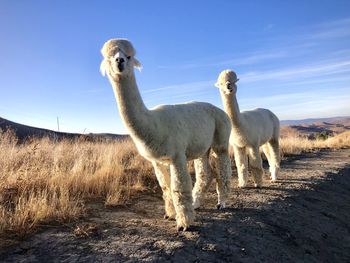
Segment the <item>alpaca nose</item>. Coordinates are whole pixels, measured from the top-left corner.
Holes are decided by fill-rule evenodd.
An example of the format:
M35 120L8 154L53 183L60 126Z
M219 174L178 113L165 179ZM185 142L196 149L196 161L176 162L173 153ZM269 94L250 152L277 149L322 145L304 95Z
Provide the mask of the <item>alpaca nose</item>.
M123 63L124 62L125 62L124 58L120 57L118 57L117 59L116 57L116 62L119 64Z
M124 65L125 59L121 57L117 57L116 60L117 66L120 72L122 72L124 69Z

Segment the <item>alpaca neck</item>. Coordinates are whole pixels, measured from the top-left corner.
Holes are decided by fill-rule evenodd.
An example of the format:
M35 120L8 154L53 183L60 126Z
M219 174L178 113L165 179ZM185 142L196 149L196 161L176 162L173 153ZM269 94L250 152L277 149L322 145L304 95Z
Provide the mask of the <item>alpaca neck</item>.
M148 134L153 127L149 110L146 108L139 92L134 74L126 76L118 76L114 79L110 78L111 83L113 87L114 93L117 101L118 107L122 120L132 136L136 136L138 138L143 139L143 134L148 131Z
M227 95L221 92L221 96L223 101L225 111L228 115L230 117L233 128L237 129L240 128L241 128L241 115L238 104L235 94L229 94Z

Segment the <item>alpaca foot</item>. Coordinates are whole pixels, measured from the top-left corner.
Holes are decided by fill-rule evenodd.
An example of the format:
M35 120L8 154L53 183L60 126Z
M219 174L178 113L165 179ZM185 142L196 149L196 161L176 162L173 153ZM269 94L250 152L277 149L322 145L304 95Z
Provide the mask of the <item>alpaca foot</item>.
M254 185L255 188L261 188L263 183L263 180L255 180Z
M178 232L183 232L192 231L191 228L192 227L187 226L189 227L178 226L177 229Z
M277 180L277 176L279 168L271 167L270 170L270 176L271 182L276 182Z
M183 224L179 225L181 224L177 224L177 231L180 232L184 232L189 231L191 230L191 226L189 225Z
M176 213L174 207L172 203L172 200L167 200L167 202L165 202L165 210L164 219L171 220L175 220L176 218Z
M199 208L200 207L200 203L199 198L193 198L193 204L192 202L193 207L195 210Z
M263 174L259 175L255 175L253 179L254 181L254 187L257 188L261 188L263 183Z
M217 209L220 210L225 208L226 207L225 202L220 202L222 203L218 203L216 206Z
M271 182L276 182L277 180L277 179L276 175L273 175L273 173L270 177Z
M193 209L192 212L188 211L186 212L188 213L181 213L181 212L176 214L177 230L180 231L185 231L189 230L190 227L194 221L195 215Z
M169 216L165 214L164 217L165 220L174 221L175 221L175 216Z
M248 182L244 181L239 181L238 186L239 188L243 188L247 187Z
M260 183L254 183L254 187L257 188L261 188L262 186L262 184Z

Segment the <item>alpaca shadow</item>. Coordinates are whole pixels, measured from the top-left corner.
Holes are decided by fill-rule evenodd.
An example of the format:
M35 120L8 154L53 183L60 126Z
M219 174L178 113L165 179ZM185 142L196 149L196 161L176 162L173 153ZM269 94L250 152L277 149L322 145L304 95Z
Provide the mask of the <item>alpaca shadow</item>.
M188 232L175 232L175 222L168 222L160 219L163 211L161 195L143 196L144 200L138 205L136 200L129 214L132 224L125 227L117 222L106 221L108 232L101 231L99 237L73 238L71 234L65 235L56 230L52 230L54 239L49 241L45 238L31 240L8 253L0 254L0 261L13 262L24 257L31 259L35 257L43 262L51 262L53 258L64 261L76 257L76 262L96 262L100 261L121 262L127 261L132 262L140 261L141 256L150 261L168 262L348 262L350 255L350 165L336 172L329 173L321 180L291 178L279 180L279 183L308 183L308 188L290 189L271 185L267 185L259 189L234 189L233 205L221 210L215 209L215 201L197 210L197 217L195 223ZM147 208L141 206L147 201L156 208L145 215L143 210ZM118 209L125 211L130 208L104 209L113 216ZM241 197L256 195L262 198L249 201ZM278 197L270 202L266 201L275 190ZM129 246L130 254L120 251ZM136 221L134 215L139 215Z
M309 182L310 188L306 189L284 189L287 194L285 198L279 198L269 203L264 203L256 208L248 202L243 208L235 207L230 207L220 210L204 208L198 209L197 224L192 230L200 237L194 240L184 238L180 233L179 238L186 244L181 248L175 250L171 253L175 259L187 259L187 261L210 261L221 262L260 261L319 262L346 262L350 257L350 165L334 173L329 172L324 179L315 181L302 179L295 179L281 180L286 184L292 182L305 183ZM267 186L263 189L282 191L281 189Z
M198 208L194 210L198 213L209 213L215 215L221 214L226 212L233 211L234 208L232 207L227 207L220 209L214 208L215 207L211 208Z
M299 178L290 178L286 179L280 179L276 182L280 184L303 184L305 183L310 184L314 182L312 181L307 179Z

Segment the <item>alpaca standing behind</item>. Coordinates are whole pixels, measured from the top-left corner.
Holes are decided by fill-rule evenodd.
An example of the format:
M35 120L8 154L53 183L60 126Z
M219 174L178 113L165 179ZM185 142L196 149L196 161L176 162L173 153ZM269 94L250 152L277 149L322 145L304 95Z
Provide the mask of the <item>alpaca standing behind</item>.
M162 105L150 110L145 107L137 86L133 67L141 67L140 63L135 58L135 50L130 42L124 39L111 39L105 43L101 51L104 58L101 64L101 73L106 73L113 88L121 117L131 136L140 154L153 164L158 181L162 189L165 203L165 218L176 218L177 230L187 230L194 221L194 205L199 206L200 200L209 182L207 174L208 156L211 148L218 157L218 163L219 173L217 177L218 207L224 208L228 190L228 180L231 173L231 164L228 151L231 126L228 116L220 109L208 103L195 102L191 103L174 105ZM192 197L192 185L191 178L187 170L187 161L195 159L196 175L196 183L193 193L194 201Z
M271 181L276 181L280 163L279 138L280 130L279 120L276 115L269 110L260 108L253 110L240 112L236 97L237 86L236 83L238 80L236 74L230 70L225 70L220 73L215 87L219 87L225 110L231 120L232 126L232 130L230 139L230 143L233 147L235 160L238 173L239 187L246 187L248 180L248 163L247 154L249 157L249 164L252 171L255 187L261 186L264 171L262 165L262 161L259 149L261 147L268 160L271 176Z

